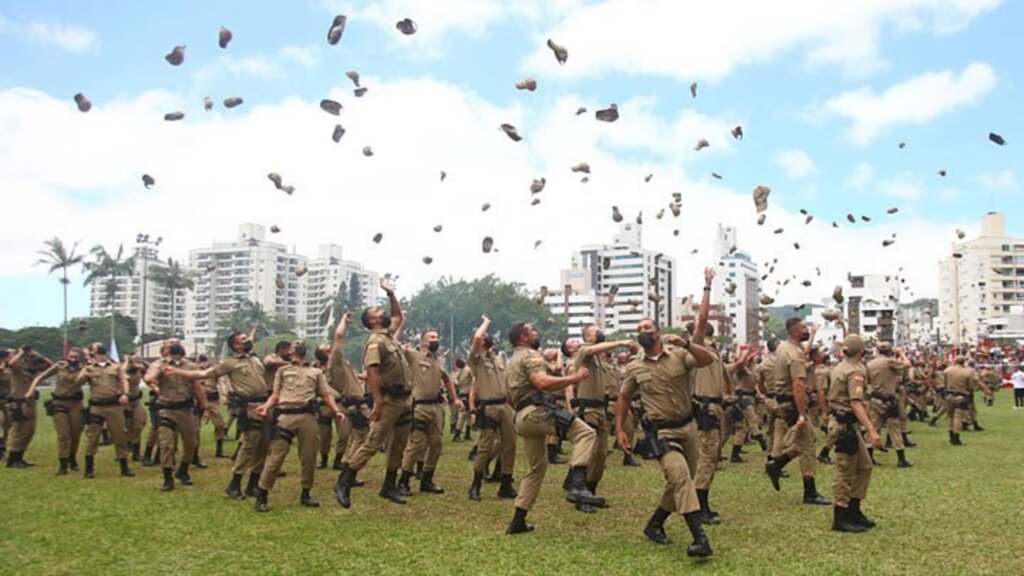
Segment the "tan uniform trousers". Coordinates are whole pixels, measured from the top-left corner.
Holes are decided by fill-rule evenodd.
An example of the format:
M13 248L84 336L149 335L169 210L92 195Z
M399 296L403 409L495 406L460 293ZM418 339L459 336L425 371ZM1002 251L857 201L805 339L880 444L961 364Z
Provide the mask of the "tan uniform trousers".
M250 402L246 407L246 419L239 418L238 423L241 433L239 446L232 472L237 475L252 474L258 474L263 470L269 445L269 441L263 418L257 415L255 411L258 404Z
M81 435L84 427L82 420L82 401L76 401L54 400L52 406L53 414L52 418L57 437L58 457L62 459L71 457L77 454L79 447Z
M8 401L8 411L11 417L12 423L8 448L13 452L26 452L35 434L37 425L37 402L34 398L21 402Z
M89 410L89 422L85 429L86 441L86 456L95 456L98 450L100 436L105 424L117 453L119 459L128 457L129 451L129 445L125 419L125 410L119 403L114 405L104 406L90 405Z
M501 473L511 475L514 469L516 442L516 432L514 422L514 413L511 407L505 404L482 407L489 423L495 424L485 428L481 428L478 440L478 453L473 466L474 474L483 474L490 460L497 456L501 462Z
M396 471L400 468L412 421L412 404L410 398L397 399L384 396L381 402L380 419L375 422L371 422L368 434L365 441L349 459L349 466L355 470L361 470L378 451L379 447L387 440L388 447L387 471L391 472Z
M177 437L181 437L183 448L181 462L184 465L190 464L197 448L196 419L193 409L190 405L189 407L170 409L162 408L158 411L156 425L158 429L160 456L160 464L162 468L173 468L176 460Z
M866 496L872 470L871 460L861 434L857 433L857 449L855 454L844 454L837 451L835 455L835 472L833 501L836 506L843 508L849 507L850 499L863 500ZM830 442L834 443L836 438L845 426L831 419L828 426Z
M135 400L131 401L125 411L125 418L128 434L128 445L141 444L142 433L146 426L148 419L148 414L145 406L140 398Z
M703 490L710 489L720 457L721 441L721 423L723 419L723 410L719 404L708 404L708 413L716 418L719 425L707 430L697 430L698 458L695 474L695 488Z
M350 432L350 425L347 419L340 423L334 416L330 406L322 405L317 418L319 438L319 453L324 457L328 456L333 440L334 427L337 426L338 439L336 449L336 453L343 454L345 450Z
M623 428L626 434L629 446L633 446L635 438L637 425L635 416L632 408L630 407L626 412L623 423Z
M749 401L741 411L743 418L742 420L734 422L733 445L737 446L741 446L745 444L747 437L756 437L762 434L760 427L762 418L756 411L753 401Z
M416 461L424 461L423 471L435 471L443 448L443 433L444 415L443 404L418 404L414 406L410 433L407 446L405 448L402 461L402 469L408 472L414 471Z
M766 441L769 454L775 456L775 415L778 409L778 404L776 400L768 398L763 405L763 414L766 425Z
M607 460L610 423L603 409L588 409L584 411L583 421L595 430L595 440L593 452L586 474L586 483L599 483L603 478Z
M891 439L893 446L896 450L901 450L905 449L899 417L886 417L886 413L889 405L885 402L874 397L870 401L869 416L876 430L881 434L882 430L887 430L889 438Z
M264 490L272 490L278 477L279 472L290 450L292 443L297 440L301 467L301 488L312 489L314 484L317 456L319 445L317 417L309 412L301 414L283 414L278 416L276 437L271 440L268 454L259 481L259 487Z
M219 401L207 401L208 411L205 417L214 426L215 440L226 440L227 427L221 411L221 405ZM196 417L197 444L201 444L201 432L204 417Z
M666 481L665 487L659 505L663 510L685 514L698 511L700 508L696 493L696 487L693 481L693 472L696 468L699 456L699 451L697 437L698 433L696 424L692 422L684 427L660 430L657 437L667 444L668 450L658 461Z
M799 463L803 477L811 477L815 475L817 462L815 452L813 428L808 420L801 426L788 426L785 417L789 410L797 410L792 402L777 403L773 412L774 418L773 443L771 452L773 459L785 453L794 459L799 458Z
M950 394L947 398L945 404L945 413L949 422L949 431L959 434L963 429L965 423L970 421L969 399L965 396L961 396Z
M515 503L516 508L531 510L537 498L547 469L547 459L546 444L549 437L553 436L557 439L554 417L548 415L548 411L538 406L528 406L516 413L515 422L517 433L524 438L525 449L529 470L522 480ZM594 430L579 418L574 418L571 423L567 432L567 437L574 446L569 460L570 467L587 466L593 454L596 437Z
M344 464L349 464L359 449L366 441L370 428L368 417L369 413L369 409L362 405L347 408L346 417L344 425L349 431L347 442L345 446L342 460Z
M907 433L909 422L907 406L908 408L908 396L906 390L903 390L898 396L898 406L900 429L901 433Z
M468 396L459 396L463 401L463 410L458 410L457 407L452 406L451 409L453 412L458 411L455 419L455 429L461 432L466 429L464 428L469 425Z

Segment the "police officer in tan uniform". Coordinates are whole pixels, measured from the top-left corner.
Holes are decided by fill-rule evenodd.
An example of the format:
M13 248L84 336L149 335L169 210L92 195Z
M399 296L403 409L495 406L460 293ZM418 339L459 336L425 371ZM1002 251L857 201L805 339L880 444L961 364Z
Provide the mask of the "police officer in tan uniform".
M75 471L79 469L76 456L79 447L81 434L83 429L82 414L82 404L84 397L82 386L76 379L82 367L81 352L78 348L71 348L65 361L58 362L36 377L33 381L28 396L33 396L39 384L52 376L56 379L55 388L50 399L46 404L47 413L51 416L56 433L59 464L58 475L65 475L70 470Z
M341 506L348 509L351 505L350 490L357 474L378 451L379 447L388 440L388 452L385 478L379 496L397 504L406 504L397 487L397 478L412 419L412 410L409 366L396 336L404 320L400 303L388 280L381 279L381 287L389 297L390 315L380 306L369 307L362 314L362 324L372 332L364 351L364 363L367 385L374 405L369 416L371 423L367 438L347 463L343 465L334 489L335 496Z
M508 331L509 342L514 346L514 352L506 367L506 375L510 398L516 409L515 422L518 434L523 437L529 470L520 483L513 519L506 530L507 535L532 531L534 527L526 522L526 517L538 497L547 467L546 440L548 436L567 437L574 446L569 463L570 469L566 499L575 504L579 511L594 512L593 506L604 506L604 500L592 494L585 486L586 471L593 453L595 438L594 430L563 407L557 406L544 393L557 391L585 380L589 375L589 369L582 367L570 376L551 376L547 371L545 360L538 351L540 344L539 334L530 323L515 323Z
M493 349L494 341L488 334L491 319L483 314L481 326L474 333L467 367L472 373L468 399L469 413L474 415L480 431L478 439L480 453L473 466L473 478L469 494L469 500L478 501L488 461L497 453L500 464L495 465L496 470L500 470L500 487L497 494L499 498L516 498L518 494L511 483L515 462L516 434L514 424L514 412L508 402L508 391L502 364Z
M334 333L333 342L330 350L326 375L328 384L333 389L338 392L339 398L338 402L346 417L339 427L348 427L349 435L341 459L337 461L336 469L341 470L344 464L348 464L366 440L370 426L368 403L372 400L365 390L363 382L359 379L352 366L344 357L345 330L352 317L351 312L346 311L340 320ZM363 486L363 481L357 480L353 473L352 484L353 488Z
M338 408L331 390L322 371L305 363L307 351L304 341L296 341L290 349L291 364L277 369L271 395L265 403L255 408L258 416L273 420L269 453L259 481L259 486L255 506L257 512L268 512L268 494L276 482L282 465L290 450L292 442L297 440L301 465L301 490L300 505L307 507L319 507L320 503L310 494L315 481L316 459L319 445L317 415L319 410L316 400L321 399L332 411L336 418L343 419L344 415Z
M11 424L7 408L7 404L10 394L10 369L8 365L8 360L16 352L12 349L0 349L0 461L5 457L7 443Z
M456 370L455 378L458 397L463 403L463 409L454 412L452 427L452 442L460 442L471 439L470 431L472 427L470 422L469 403L469 397L470 391L473 385L473 376L472 371L467 365L465 360L461 358L457 358L455 362ZM454 411L454 401L451 405Z
M421 341L419 350L410 349L405 351L410 369L412 383L413 415L410 436L403 455L399 491L404 496L412 495L409 482L422 461L422 472L419 492L431 494L443 494L444 490L432 482L442 450L445 399L442 395L442 387L447 390L448 396L455 399L456 408L460 410L464 407L457 394L453 383L444 369L438 354L440 343L438 332L429 328L421 334Z
M267 400L269 396L264 376L265 370L263 365L253 353L253 342L250 335L242 332L235 332L226 340L233 355L224 358L216 365L205 370L181 370L176 367L165 367L164 373L171 377L179 375L192 380L217 379L227 376L230 395L229 402L239 407L238 426L241 433L240 444L233 467L231 480L225 491L232 499L240 500L245 499L240 485L243 475L249 473L249 479L245 494L257 496L259 477L265 462L268 444L264 418L256 412L256 408Z
M339 421L331 411L329 406L322 403L317 417L318 427L320 461L317 469L327 469L335 428L337 429L337 439L335 451L334 468L340 470L341 462L350 431L347 420ZM331 347L325 344L319 344L313 353L317 361L312 365L323 372L337 404L340 400L340 394L336 388L331 385L330 368L329 362Z
M189 467L196 452L197 429L194 409L197 404L202 414L208 410L205 390L201 382L190 380L180 375L167 374L167 368L185 371L197 370L197 366L185 359L186 351L177 340L166 342L167 356L151 364L145 375L145 382L157 393L157 421L153 423L159 430L160 460L163 476L162 491L174 490L174 477L183 485L193 485L189 472ZM182 456L175 473L176 451L179 437L182 444Z
M903 468L912 467L911 463L906 459L904 439L900 426L900 409L897 396L898 392L897 388L906 370L910 369L911 364L902 351L895 353L891 342L880 342L877 348L877 355L867 363L868 384L867 393L870 399L869 415L875 428L880 431L885 428L898 456L898 467ZM874 450L868 449L869 457L874 462Z
M766 472L773 458L773 453L775 410L777 405L774 392L774 374L778 347L780 343L776 337L771 337L767 340L765 348L766 352L760 362L755 369L755 375L758 388L763 393L765 397L760 407L759 413L763 412L765 420L767 455Z
M85 431L86 437L85 478L94 478L94 463L99 444L101 431L105 425L115 446L122 476L131 477L135 475L128 467L128 459L130 448L125 419L125 410L129 404L128 396L129 386L124 364L111 363L106 348L101 344L94 344L92 351L93 363L79 371L76 381L80 384L89 384L89 392L88 423Z
M10 379L10 388L9 397L6 402L7 410L12 422L7 463L7 468L24 469L34 465L25 460L24 455L35 435L37 426L37 405L38 395L32 385L34 378L52 365L50 361L27 346L23 346L9 358L8 363Z
M588 324L582 328L583 343L572 356L572 364L574 372L585 366L589 370L589 376L577 384L571 405L576 409L576 415L594 430L596 434L594 450L586 475L586 486L591 493L597 495L597 487L604 475L608 450L608 439L612 424L607 417L609 399L606 393L608 389L616 387L618 378L617 369L606 356L609 352L621 347L635 348L636 344L629 340L606 342L604 331L594 324Z
M630 401L637 392L643 405L644 457L658 460L666 482L660 502L644 529L645 536L657 544L666 545L671 543L664 530L664 523L674 511L682 515L694 540L686 549L690 557L709 557L713 553L701 523L700 506L692 476L698 460L697 431L694 421L690 379L692 370L713 364L713 356L707 349L675 336L667 337L665 343L656 323L651 319L644 319L638 325L638 343L644 349L626 367L624 383L615 407L617 441L624 452L631 449L624 423ZM675 343L671 348L666 342Z
M863 339L857 333L845 336L843 343L843 360L832 369L828 397L830 414L829 435L834 441L836 454L835 464L834 499L832 530L843 532L861 532L875 526L874 522L862 514L861 503L866 496L872 469L872 464L862 436L857 427L858 423L867 431L871 445L876 448L881 448L880 437L869 416L866 407L869 373L863 363L864 347Z
M735 463L743 463L742 448L748 437L756 441L763 451L767 452L767 444L761 429L761 417L756 410L756 403L758 398L763 396L763 392L759 390L754 373L756 369L753 363L759 353L754 347L740 352L738 361L732 365L733 380L735 384L736 403L733 409L737 413L733 416L734 428L732 450L730 462Z
M801 318L791 317L785 324L790 339L780 345L776 353L772 393L775 401L774 416L774 437L772 449L773 458L768 467L768 473L772 484L776 491L780 490L779 479L784 468L792 460L798 458L803 478L803 500L804 504L827 505L832 504L817 491L815 481L816 461L813 433L806 415L808 400L804 388L807 372L807 368L802 343L811 340L811 335Z
M125 411L126 424L128 428L129 443L131 447L133 461L141 461L141 444L142 434L148 422L148 415L142 399L141 383L147 370L147 365L138 354L127 354L124 361L125 369L129 384L129 404Z
M221 410L221 396L217 378L207 378L199 381L203 387L206 395L208 409L205 413L205 417L214 428L215 440L215 458L224 459L228 457L224 452L224 445L227 435L227 426ZM196 362L198 369L204 370L210 367L209 358L205 355L199 355ZM197 444L201 446L201 431L204 417L199 417L197 421Z
M949 432L950 444L956 446L964 445L960 438L964 423L969 418L970 402L970 396L974 390L983 387L977 374L974 370L967 366L967 356L961 355L956 358L954 364L943 370L943 378L946 388L946 413L949 423Z

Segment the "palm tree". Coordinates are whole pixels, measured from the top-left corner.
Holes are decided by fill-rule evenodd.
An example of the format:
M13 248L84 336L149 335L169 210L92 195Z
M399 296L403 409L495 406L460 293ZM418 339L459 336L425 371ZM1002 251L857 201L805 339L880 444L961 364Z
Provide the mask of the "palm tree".
M176 321L176 298L179 290L190 290L194 289L195 285L194 279L195 273L182 267L181 263L172 259L168 259L167 268L161 267L153 270L152 281L170 292L171 300L171 336L177 336L175 321Z
M83 285L94 284L101 279L105 280L105 294L108 308L111 315L111 328L110 339L114 341L115 325L114 298L117 286L117 277L122 276L131 276L134 271L135 256L124 257L123 244L118 247L116 256L112 256L102 245L95 245L90 251L95 261L83 263L87 274Z
M41 257L35 264L49 266L48 274L58 270L62 272L61 282L63 291L63 351L67 352L69 339L68 334L68 309L67 288L69 283L68 274L68 268L82 264L85 255L76 255L77 241L68 252L61 239L55 237L44 242L48 249L37 251Z

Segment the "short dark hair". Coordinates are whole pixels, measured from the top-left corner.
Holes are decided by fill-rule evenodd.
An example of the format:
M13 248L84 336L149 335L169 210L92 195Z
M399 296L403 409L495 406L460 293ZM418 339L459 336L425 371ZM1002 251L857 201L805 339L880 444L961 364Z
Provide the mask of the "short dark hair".
M689 322L685 325L685 329L688 334L692 336L694 334L695 330L695 325L693 321Z
M568 346L570 339L568 338L563 340L561 344L561 351L563 356L567 358L571 357Z
M508 329L508 339L513 346L518 346L521 339L525 331L526 323L520 322L516 322Z
M649 321L654 324L655 330L660 331L660 326L658 321L653 318L649 317L645 317L640 319L640 321L638 321L638 324L645 321Z
M464 368L466 365L465 361L461 358L457 358L455 361L455 366L460 369Z
M768 338L767 345L768 351L773 354L777 349L780 343L779 339L775 337Z
M233 332L228 336L227 341L227 347L232 350L234 349L234 345L236 338L240 336L244 336L246 334L243 332Z
M366 329L371 329L370 322L370 312L373 307L368 307L364 309L364 310L361 316L361 321Z
M802 318L793 316L787 319L785 323L785 327L788 333L797 323L804 322Z
M275 344L274 350L276 354L280 355L284 350L292 345L292 343L286 340L282 340Z

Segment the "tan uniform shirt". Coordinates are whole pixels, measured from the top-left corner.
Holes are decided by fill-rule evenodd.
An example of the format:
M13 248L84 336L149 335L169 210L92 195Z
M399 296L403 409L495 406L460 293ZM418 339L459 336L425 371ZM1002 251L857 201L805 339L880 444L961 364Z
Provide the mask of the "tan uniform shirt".
M954 365L947 368L944 372L946 385L949 392L959 394L968 394L976 388L976 384L977 376L973 369L965 366Z
M81 368L72 371L67 361L59 361L47 369L41 376L42 381L51 376L55 376L55 384L54 395L61 396L69 396L80 392L82 386L75 381L80 372Z
M186 359L176 363L168 358L162 358L157 362L159 369L157 376L157 386L160 392L159 397L161 403L175 403L187 401L194 396L194 383L190 380L181 376L169 376L164 373L164 367L174 367L180 370L191 371L197 369L196 365Z
M259 396L266 395L268 389L264 377L264 368L260 360L251 354L242 354L244 355L226 357L213 368L213 378L228 377L229 389L232 394L243 396Z
M533 373L547 370L547 365L542 355L537 351L527 347L520 346L515 348L513 354L506 367L506 375L509 393L513 406L517 406L537 390L529 378Z
M21 365L16 364L9 367L10 379L10 397L21 400L30 388L34 375L30 373Z
M724 367L718 354L713 348L707 348L714 358L712 364L701 368L697 368L694 372L694 394L704 398L721 399L725 392L725 382Z
M277 371L282 367L281 363L286 361L277 354L269 354L264 360L263 364L264 372L263 376L266 389L272 389L276 376Z
M445 373L440 361L434 353L427 350L408 350L405 355L411 369L412 379L412 396L415 401L433 400L439 398L444 383Z
M458 394L464 396L469 394L473 384L474 376L472 371L468 364L456 374L456 385Z
M5 365L0 368L0 398L6 398L10 393L11 381L10 368Z
M467 361L467 369L472 375L471 380L476 387L476 396L478 400L505 399L508 394L502 372L496 356L489 352L472 352Z
M771 353L766 355L762 361L755 367L755 376L757 380L766 392L771 392L775 388L773 384L776 360L776 353Z
M891 396L895 395L897 387L902 376L903 368L899 361L894 358L880 355L867 362L867 368L868 378L870 383L868 389L868 394L876 393Z
M865 400L868 371L862 363L845 359L832 369L830 377L830 386L828 390L828 402L830 410L847 412L851 412L851 400Z
M278 405L284 408L299 408L306 405L314 399L332 393L322 370L308 365L293 363L277 370L273 386L273 394L278 395Z
M740 366L735 373L735 386L737 392L741 392L747 395L756 393L755 376L746 366Z
M650 420L674 420L689 417L692 411L691 387L688 374L696 367L696 359L683 348L666 349L658 356L653 358L644 354L637 355L626 367L622 393L630 398L639 392L644 410Z
M408 391L410 384L408 363L399 344L387 329L378 329L373 331L367 342L364 352L364 367L368 369L376 365L380 371L380 386L400 386Z
M806 379L807 371L803 350L797 345L787 341L780 344L777 350L774 371L773 385L769 390L781 395L793 396L793 382L798 379Z
M349 362L345 359L339 346L332 349L329 359L328 369L325 374L327 378L329 386L336 391L344 398L362 398L365 394L362 383L358 379L354 370Z
M123 366L109 361L102 364L94 363L84 368L90 391L90 399L105 400L119 397L122 393L120 383L122 378L126 377Z
M617 370L612 363L604 359L602 354L587 355L586 351L594 345L582 344L573 359L573 371L577 371L582 367L589 368L589 376L584 380L576 384L575 398L604 401L609 388L616 388Z

